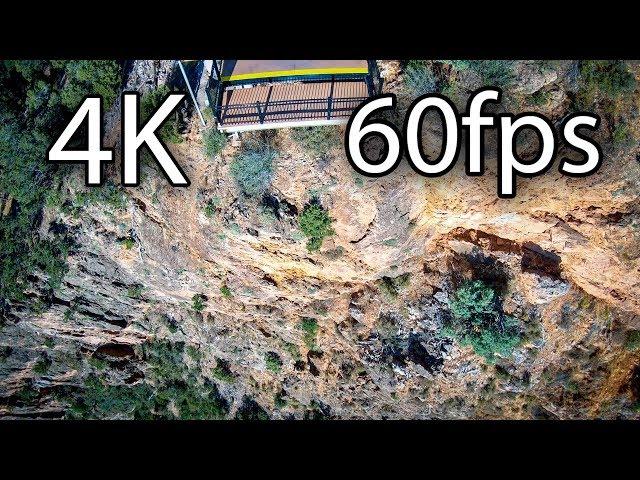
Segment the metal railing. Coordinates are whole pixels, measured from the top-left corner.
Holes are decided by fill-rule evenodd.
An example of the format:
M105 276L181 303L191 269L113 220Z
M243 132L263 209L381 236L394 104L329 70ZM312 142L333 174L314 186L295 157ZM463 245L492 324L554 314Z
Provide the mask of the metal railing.
M222 125L247 122L252 123L266 123L270 121L324 119L329 120L349 116L358 105L367 99L366 97L358 97L338 98L328 97L326 98L270 101L263 102L257 101L253 103L220 105L215 110L216 116Z

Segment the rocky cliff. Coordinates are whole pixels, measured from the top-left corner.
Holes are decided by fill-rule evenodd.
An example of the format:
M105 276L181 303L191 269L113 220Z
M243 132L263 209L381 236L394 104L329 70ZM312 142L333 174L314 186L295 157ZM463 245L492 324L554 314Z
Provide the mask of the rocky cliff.
M210 397L215 418L637 418L640 399L640 149L638 143L638 90L610 99L595 92L591 106L603 119L597 137L605 152L602 169L588 178L565 178L554 169L535 179L518 179L518 196L510 201L496 197L495 133L487 133L486 173L481 177L466 177L462 160L448 175L433 180L416 175L404 161L392 175L374 180L357 175L348 163L339 140L320 153L301 144L290 130L239 136L213 157L204 154L201 128L186 107L180 114L182 141L169 147L191 181L189 188L171 188L152 163L144 163L140 187L122 189L112 184L101 202L84 202L81 168L70 168L60 188L64 208L45 208L40 226L41 237L61 229L74 239L61 288L47 292L44 275L34 275L26 302L14 302L5 315L0 334L0 416L12 418L138 417L138 404L153 397L152 413L162 408L177 417L201 417L190 397L160 397L168 374L179 374L200 400ZM504 313L519 320L521 340L509 355L499 355L491 361L441 331L450 316L450 299L459 285L472 278L493 286ZM538 111L559 123L575 106L583 75L579 62L520 62L513 63L500 111ZM249 198L240 191L229 167L244 144L257 140L268 143L276 153L272 181L265 195ZM450 62L427 62L428 79L463 107L469 92L486 83L486 72ZM334 234L325 239L319 252L308 252L297 218L314 197L331 215ZM127 86L144 91L171 79L169 63L136 61ZM380 61L386 91L396 92L404 106L413 98L407 79L407 65L396 61ZM427 148L438 149L442 132L437 117L424 125ZM118 150L118 103L111 114L108 142ZM535 151L535 138L524 137L518 145L521 152ZM119 179L118 160L108 174ZM637 76L640 66L628 63L627 68Z

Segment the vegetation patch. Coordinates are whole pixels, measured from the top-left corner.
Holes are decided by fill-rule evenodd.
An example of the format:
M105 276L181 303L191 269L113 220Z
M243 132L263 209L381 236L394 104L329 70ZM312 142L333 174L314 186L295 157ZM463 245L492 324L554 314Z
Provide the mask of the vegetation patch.
M585 108L593 106L593 102L602 97L606 99L614 100L620 96L634 91L636 86L635 77L629 70L625 62L621 60L587 60L580 63L580 72L581 78L580 89L577 95L577 99L580 106Z
M202 294L197 294L192 297L192 308L197 312L201 312L204 310L205 306L205 298Z
M306 247L310 252L319 250L325 237L332 235L335 233L331 226L332 220L327 212L316 200L305 207L298 220L300 228L303 233L308 239Z
M166 85L162 85L156 89L144 94L140 103L140 115L143 122L146 122L152 115L155 110L160 107L166 97L170 94L170 88ZM178 118L175 111L162 125L158 130L158 134L161 139L166 142L175 144L183 142L183 138L178 129Z
M217 358L216 366L212 371L213 378L226 383L232 383L235 381L235 377L230 369L228 362Z
M143 381L133 385L110 385L96 375L90 376L81 392L71 395L70 400L71 404L67 416L71 418L96 419L118 418L133 419L191 419L198 420L223 418L228 413L228 405L219 394L215 384L198 380L201 374L199 367L188 367L184 360L184 344L156 341L144 346L144 355L149 368Z
M535 92L530 96L530 103L535 106L541 107L547 105L551 97L551 92L546 90L539 90Z
M241 152L235 157L230 166L230 171L238 186L245 195L249 197L257 197L265 193L270 186L273 174L273 161L276 155L275 152L268 147L257 147L248 149Z
M225 282L220 288L220 291L224 298L230 298L233 296L231 291Z
M628 144L630 139L631 135L628 124L623 122L615 126L612 137L614 145L618 147L623 146Z
M215 128L211 128L204 131L203 134L203 146L204 152L207 157L213 157L219 154L223 149L227 143L227 139L226 135Z
M432 93L436 91L436 79L430 64L429 64L423 60L410 60L405 68L404 75L404 81L406 89L415 97L429 93Z
M627 337L624 345L626 350L633 351L640 349L640 331L634 330L629 333Z
M127 296L131 298L138 299L140 299L142 295L143 290L143 286L139 284L137 284L128 288L127 292Z
M301 360L301 355L298 346L292 343L286 342L285 341L284 348L294 361L298 361Z
M209 200L205 206L204 211L205 215L209 218L213 218L217 212L217 208L218 208L220 204L220 200L218 197L214 197Z
M310 351L318 351L316 339L319 328L316 318L306 317L301 318L300 327L304 333L303 338L305 344Z
M133 248L135 245L135 240L129 236L122 241L122 245L123 245L125 249L129 250Z
M0 224L0 301L25 300L24 291L27 286L27 277L38 269L48 275L50 288L55 289L59 286L66 270L66 259L71 243L64 232L43 238L36 233L42 218L41 211L48 201L53 206L59 193L55 187L56 171L65 168L46 162L46 152L56 135L61 132L84 96L89 93L100 93L105 99L105 108L110 108L120 89L120 63L112 61L66 61L61 60L9 61L0 62L0 192L1 206L7 209ZM75 140L67 148L75 148L79 146Z
M99 95L103 98L105 109L111 108L117 96L121 80L121 68L119 63L115 61L93 60L79 60L81 61L57 62L51 62L55 64L64 64L64 69L67 80L60 93L61 103L70 110L74 110L88 94Z
M514 80L514 66L516 62L512 60L449 60L444 62L449 64L458 71L471 70L478 74L485 85L490 86L506 87Z
M286 396L286 392L283 390L278 391L274 396L274 407L278 409L282 409L282 408L286 407L287 403Z
M383 245L391 247L397 247L398 245L398 240L395 238L390 238L383 241Z
M293 129L291 135L292 139L308 151L316 155L321 156L326 155L329 150L340 147L343 141L343 137L340 129L334 126L315 126L317 127L297 128Z
M127 205L127 198L122 189L111 182L107 181L104 185L99 188L89 188L77 191L73 199L61 205L63 212L78 218L81 211L85 208L92 205L102 205L107 207L112 210L119 210L124 209ZM49 198L48 206L54 206L51 196Z
M92 367L99 371L105 370L108 366L109 365L107 361L103 359L95 357L90 357L88 362Z
M405 288L410 284L411 275L410 273L406 273L395 277L391 277L385 276L380 279L376 283L379 289L387 298L392 299L396 299L401 291Z
M275 352L270 351L265 353L265 363L268 370L275 373L280 373L283 363L279 355Z
M38 374L39 375L43 375L47 373L49 369L52 364L52 360L47 357L41 357L35 364L33 368L34 373Z
M503 313L501 303L493 288L480 280L464 282L450 297L449 304L452 317L449 323L444 326L443 333L459 342L463 346L471 345L478 355L482 356L491 363L495 363L496 355L509 356L513 350L521 341L521 329L517 320Z

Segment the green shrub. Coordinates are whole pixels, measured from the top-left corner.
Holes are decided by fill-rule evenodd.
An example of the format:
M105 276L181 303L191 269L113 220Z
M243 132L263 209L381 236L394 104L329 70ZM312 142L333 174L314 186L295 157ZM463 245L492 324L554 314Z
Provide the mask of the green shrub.
M450 298L449 303L452 318L450 323L445 325L443 333L455 339L463 346L470 345L478 355L485 357L490 363L494 363L496 354L507 357L521 341L521 334L519 323L516 319L504 315L498 298L493 289L481 280L465 282L461 285Z
M212 372L212 376L216 379L223 382L228 383L232 383L235 381L235 377L231 371L227 362L223 360L217 359L216 365Z
M513 69L515 62L508 60L477 60L475 61L471 61L471 68L479 73L484 83L488 85L506 87L513 81L514 75Z
M275 352L270 351L265 353L265 361L267 369L275 373L279 373L283 364L281 359L279 355Z
M122 245L128 250L132 249L135 245L135 240L129 236L122 241Z
M386 296L391 299L395 299L399 296L400 291L408 286L410 282L411 275L410 273L406 273L395 277L391 277L385 276L380 279L376 283L380 291Z
M280 409L286 407L287 403L286 398L286 394L283 389L274 395L274 407L278 409Z
M610 99L614 99L626 93L634 92L636 84L634 75L629 71L625 62L621 60L587 60L580 63L581 85L578 94L580 103L587 108L594 101L599 94L604 96Z
M71 215L77 218L85 207L99 204L107 207L111 210L119 210L124 209L127 205L127 197L121 188L112 183L107 181L104 185L99 188L89 188L75 192L73 200L62 205L62 210L66 213Z
M539 90L535 92L530 96L530 101L532 105L538 106L542 106L546 105L549 101L551 97L551 92L543 90Z
M104 370L109 366L108 362L103 359L95 357L90 357L89 360L89 364L97 370L100 371Z
M298 346L292 343L286 342L285 341L284 348L292 358L295 362L301 359L301 355Z
M232 293L228 286L227 287L226 283L220 287L220 291L224 298L230 298L232 297Z
M476 281L463 284L454 294L450 302L450 308L454 317L467 321L484 322L486 315L492 316L495 311L496 296L494 290L487 286L481 281Z
M34 373L39 374L37 375L42 375L46 374L50 367L52 363L52 361L47 357L43 357L38 360L34 365L33 369Z
M459 71L464 71L470 68L472 60L442 60L443 63L450 65L456 70Z
M320 204L313 202L305 207L298 220L300 228L304 235L308 237L307 248L310 251L314 251L319 250L325 237L329 236L335 233L331 226L332 220L329 216L328 212L324 210Z
M405 69L404 79L405 85L409 92L416 97L424 94L436 92L436 80L430 65L429 65L423 60L410 60Z
M202 354L201 352L196 346L192 345L187 345L186 350L186 352L190 358L196 362L199 362L202 358Z
M213 218L215 215L217 211L217 207L218 207L220 203L220 199L218 197L214 197L209 200L205 206L204 210L205 214L208 218Z
M167 85L162 85L156 89L144 94L140 102L140 116L142 122L146 122L152 115L155 110L160 107L165 97L171 92ZM178 124L177 113L174 112L163 124L158 130L158 134L161 139L166 142L175 144L183 142L183 138L178 129Z
M618 124L614 129L612 138L615 146L621 146L627 144L629 139L631 135L628 124L623 122Z
M136 299L140 299L142 295L143 290L143 286L139 284L138 284L130 286L127 291L127 295L128 297Z
M205 306L205 300L203 296L199 294L197 294L192 297L192 308L197 312L201 312L204 310Z
M626 340L624 345L627 350L632 351L640 349L640 331L634 330L629 333Z
M273 161L275 157L275 153L268 147L263 149L253 149L244 151L238 154L232 162L230 166L230 171L242 192L249 197L255 197L261 195L269 188L273 174Z
M445 60L444 63L449 63L455 70L462 71L469 69L474 71L478 74L485 85L490 86L506 87L514 80L514 66L516 62L512 60Z
M319 328L316 318L304 317L301 319L300 326L301 329L304 333L303 340L308 349L312 351L316 351L317 347L316 338Z
M203 136L204 152L207 157L213 157L219 154L225 146L227 141L226 135L215 128L211 128L204 131Z
M32 385L27 385L22 388L16 395L17 400L25 405L33 403L39 396L39 390Z
M294 141L310 152L320 156L326 155L329 150L342 146L343 138L340 129L334 126L317 126L315 127L302 127L293 129L291 135Z

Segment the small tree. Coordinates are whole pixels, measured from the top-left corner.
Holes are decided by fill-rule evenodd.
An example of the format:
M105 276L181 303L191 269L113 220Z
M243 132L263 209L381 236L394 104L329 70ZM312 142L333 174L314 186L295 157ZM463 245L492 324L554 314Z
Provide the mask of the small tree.
M204 310L205 306L205 300L203 296L199 294L197 294L192 297L192 308L197 312L201 312Z
M66 81L60 93L61 103L70 110L74 110L81 102L84 97L89 94L98 94L103 98L105 109L111 108L117 96L121 81L121 68L119 62L111 60L79 60L66 62L65 67Z
M325 237L329 236L335 233L331 226L332 220L329 216L327 211L323 209L319 203L314 202L307 205L299 217L299 226L305 236L308 237L307 248L310 252L319 250Z
M449 300L449 304L452 317L451 323L445 326L444 332L462 344L472 346L475 352L493 363L497 354L505 356L510 355L513 350L520 342L521 331L517 320L507 316L503 313L499 299L492 288L479 280L463 283L454 293Z

